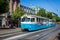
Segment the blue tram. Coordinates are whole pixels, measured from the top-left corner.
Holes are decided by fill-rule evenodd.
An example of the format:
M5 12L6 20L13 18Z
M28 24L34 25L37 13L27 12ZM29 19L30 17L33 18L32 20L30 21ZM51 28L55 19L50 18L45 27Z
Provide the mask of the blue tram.
M47 18L34 15L24 15L26 16L22 16L21 19L21 29L27 29L29 31L37 30L45 28L52 27L56 25L55 22L55 20L49 19Z
M49 25L47 26L55 26L56 24L56 20L50 19L49 20L49 24L48 22Z

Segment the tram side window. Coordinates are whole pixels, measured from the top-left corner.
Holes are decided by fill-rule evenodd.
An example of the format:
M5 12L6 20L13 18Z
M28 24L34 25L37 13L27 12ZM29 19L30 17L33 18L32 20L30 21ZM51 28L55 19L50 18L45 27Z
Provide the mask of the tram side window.
M35 18L31 18L31 22L35 22Z
M30 20L30 18L22 18L22 22L29 22Z

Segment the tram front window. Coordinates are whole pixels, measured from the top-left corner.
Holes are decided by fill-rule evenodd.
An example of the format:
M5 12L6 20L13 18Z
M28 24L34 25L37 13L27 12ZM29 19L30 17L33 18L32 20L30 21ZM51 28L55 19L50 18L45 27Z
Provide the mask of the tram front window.
M30 18L22 18L22 22L30 22Z

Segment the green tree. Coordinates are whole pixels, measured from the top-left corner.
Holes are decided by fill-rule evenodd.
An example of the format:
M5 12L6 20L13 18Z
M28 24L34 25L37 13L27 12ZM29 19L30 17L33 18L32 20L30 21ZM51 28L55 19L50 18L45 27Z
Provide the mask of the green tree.
M21 7L17 7L15 11L14 11L12 15L12 19L15 23L15 25L19 25L16 27L19 27L21 23L21 16L25 14L24 13Z
M8 0L0 0L0 13L5 13L9 11L9 4Z
M40 9L37 13L36 15L39 16L45 17L46 15L46 10L44 8L40 8Z
M52 19L52 12L47 12L46 15L46 17Z
M24 13L22 9L22 8L17 7L15 11L13 12L12 19L15 19L13 20L17 19L23 15Z
M57 22L60 22L60 17L58 17Z
M53 16L53 20L54 19L58 22L60 22L60 17L56 16Z

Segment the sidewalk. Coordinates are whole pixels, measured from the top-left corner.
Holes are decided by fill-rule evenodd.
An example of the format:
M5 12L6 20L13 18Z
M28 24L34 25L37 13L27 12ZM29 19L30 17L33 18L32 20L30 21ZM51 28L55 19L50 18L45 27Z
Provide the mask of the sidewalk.
M16 32L16 33L22 30L19 28L15 28L17 29L0 29L0 35L7 34L8 34Z

